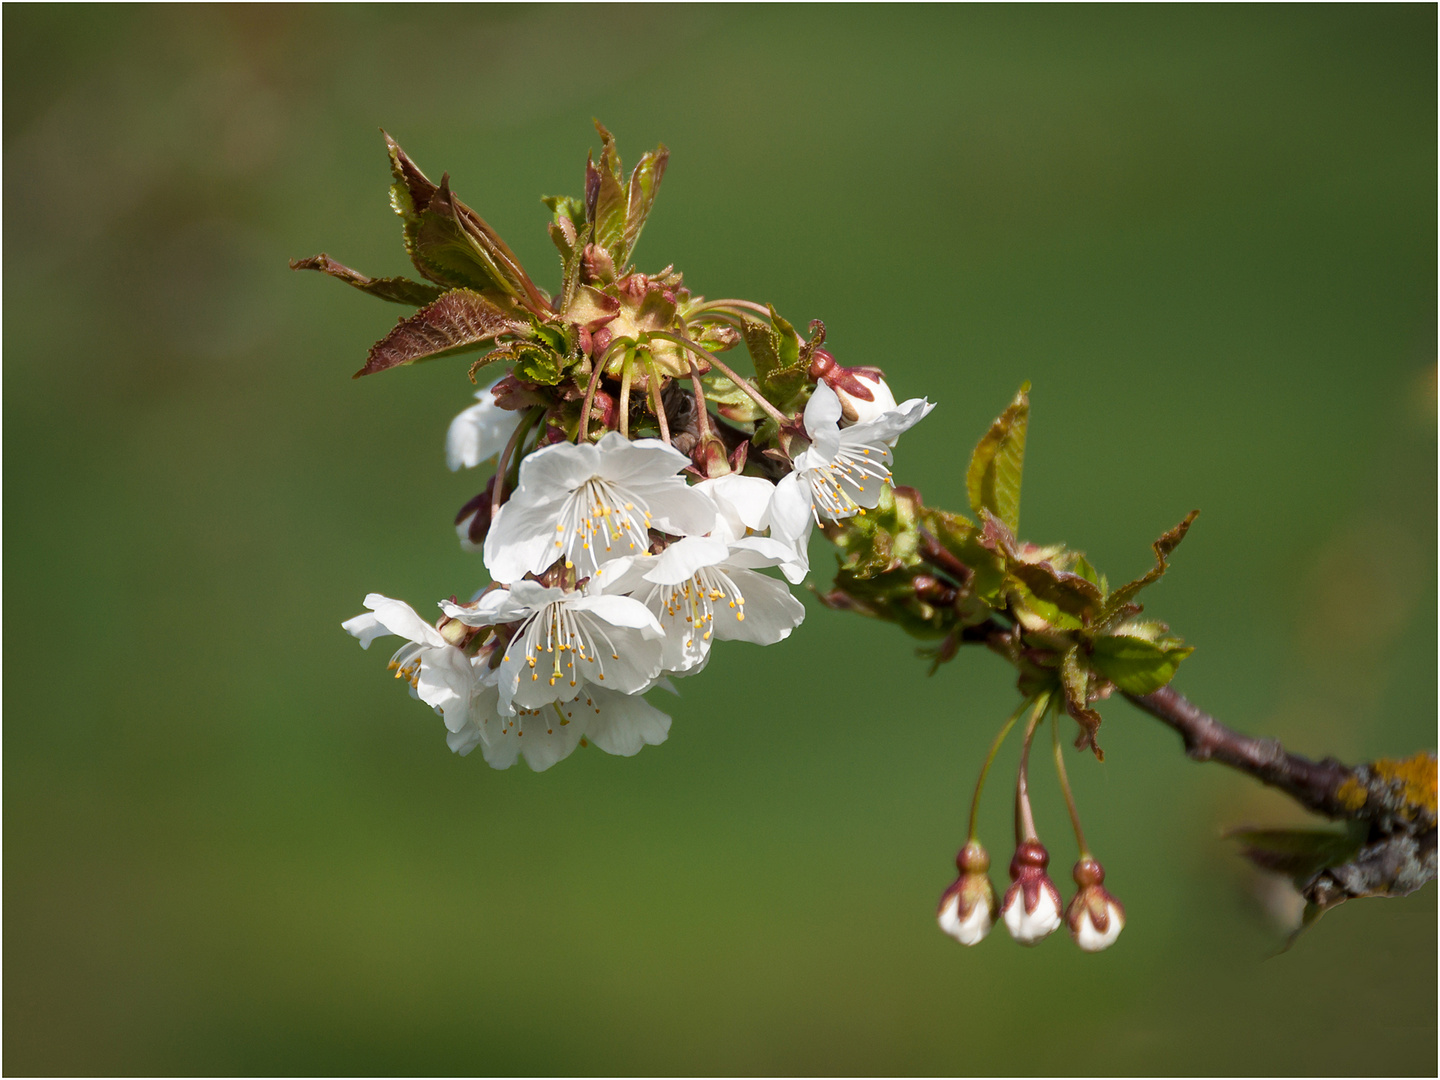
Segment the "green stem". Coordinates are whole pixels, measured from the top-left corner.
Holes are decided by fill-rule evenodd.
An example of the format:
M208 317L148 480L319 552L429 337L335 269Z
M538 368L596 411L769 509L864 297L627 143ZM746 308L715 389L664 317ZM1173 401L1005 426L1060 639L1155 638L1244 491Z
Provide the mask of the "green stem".
M651 401L657 418L657 422L661 439L666 445L671 445L671 437L661 395L661 377L654 359L647 351L647 360L646 365L649 376Z
M1079 858L1083 860L1091 857L1082 829L1077 808L1064 763L1059 733L1059 711L1057 711L1052 724L1054 755L1059 779L1076 837L1079 854Z
M727 309L753 312L769 319L770 313L768 307L752 302L739 299L720 299L705 302L691 309L687 314L691 316L696 314L713 310L722 310Z
M978 811L984 786L990 769L1003 742L1023 712L1031 703L1033 699L1024 699L1006 720L992 742L989 752L984 762L975 787L972 799L969 822L969 840L974 842L977 838Z
M519 423L503 451L497 463L496 478L491 500L491 509L492 517L503 501L505 490L505 481L510 461L515 451L536 421L544 412L543 407L530 409Z
M721 361L712 353L686 338L664 331L650 331L647 337L657 337L677 343L705 358L707 362L717 368L739 388L756 402L764 412L782 426L791 420L773 406L750 382L739 375Z
M588 383L576 439L577 444L582 444L587 441L590 415L599 382L612 351L619 344L613 341L595 361Z
M634 350L627 350L622 369L618 421L620 434L625 438L629 439L628 424L629 403L634 357Z

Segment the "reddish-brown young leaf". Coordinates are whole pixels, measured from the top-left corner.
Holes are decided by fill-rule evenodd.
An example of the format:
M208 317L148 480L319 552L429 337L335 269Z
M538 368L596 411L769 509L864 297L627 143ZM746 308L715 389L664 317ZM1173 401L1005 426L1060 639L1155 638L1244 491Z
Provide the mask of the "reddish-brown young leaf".
M1200 510L1193 510L1177 525L1165 533L1152 544L1156 559L1156 565L1144 575L1114 590L1107 599L1102 617L1102 623L1112 624L1125 616L1125 612L1134 613L1135 606L1130 603L1140 591L1159 580L1167 571L1169 557L1184 538L1189 528L1198 515Z
M439 298L443 290L436 286L412 281L402 277L371 278L337 262L322 252L314 257L290 261L290 269L295 270L316 270L342 281L368 294L388 301L421 307Z
M529 324L500 308L479 293L464 288L448 292L410 318L401 320L392 331L372 347L366 364L354 377L359 377L421 360L459 353L482 346L505 334L521 334L529 331Z

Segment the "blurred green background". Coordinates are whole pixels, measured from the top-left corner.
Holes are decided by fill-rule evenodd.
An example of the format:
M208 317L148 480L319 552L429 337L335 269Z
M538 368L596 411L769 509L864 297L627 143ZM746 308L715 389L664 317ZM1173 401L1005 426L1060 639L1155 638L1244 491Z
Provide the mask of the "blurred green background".
M1005 667L990 655L965 655L932 679L898 631L818 609L782 647L721 647L704 676L682 682L670 741L628 760L583 750L543 776L449 755L440 726L339 629L371 589L425 605L482 583L479 560L458 550L449 519L484 478L444 470L444 426L471 398L459 360L351 382L368 346L402 311L285 264L321 250L372 275L406 271L378 126L488 218L546 286L559 280L539 195L579 192L595 115L615 131L627 163L663 139L672 164L639 252L642 269L676 263L697 292L772 300L797 324L822 316L840 362L883 365L897 393L941 404L900 446L899 477L957 508L968 451L1023 378L1035 381L1023 532L1080 546L1115 579L1149 566L1149 541L1195 506L1204 512L1148 606L1199 647L1176 685L1232 725L1352 760L1433 747L1436 727L1436 13L1434 8L653 7L9 7L4 38L5 1072L798 1073L1428 1073L1436 1071L1436 892L1344 906L1277 958L1284 899L1246 871L1220 834L1230 825L1300 821L1282 797L1181 755L1177 737L1119 701L1105 706L1107 763L1071 759L1088 832L1130 919L1116 948L1092 958L1061 937L1027 952L1000 935L965 951L934 927L975 768L1014 695ZM1038 813L1065 893L1071 848L1049 770L1037 771ZM992 788L981 828L1003 867L1009 830L1005 781Z

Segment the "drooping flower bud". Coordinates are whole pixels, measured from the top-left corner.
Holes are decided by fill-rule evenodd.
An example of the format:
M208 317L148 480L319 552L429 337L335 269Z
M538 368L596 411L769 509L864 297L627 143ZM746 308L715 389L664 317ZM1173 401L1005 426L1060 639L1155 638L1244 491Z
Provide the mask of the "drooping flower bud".
M836 394L840 401L844 422L851 424L873 420L884 413L897 408L897 403L879 368L868 366L840 367L829 352L821 347L812 352L810 371L811 378L825 382Z
M1124 925L1125 919L1123 906L1103 887L1104 871L1099 862L1091 858L1082 858L1074 867L1073 876L1079 890L1067 907L1065 918L1072 936L1081 949L1090 952L1097 952L1109 947L1117 938Z
M1020 843L1011 862L1009 871L1012 882L1005 895L1002 905L1002 916L1012 937L1022 945L1034 945L1057 929L1062 923L1059 891L1046 872L1049 860L1048 852L1037 839Z
M972 840L957 854L956 863L961 875L942 895L937 912L937 919L941 929L964 945L976 945L992 930L998 911L995 893L988 877L990 858L982 845Z

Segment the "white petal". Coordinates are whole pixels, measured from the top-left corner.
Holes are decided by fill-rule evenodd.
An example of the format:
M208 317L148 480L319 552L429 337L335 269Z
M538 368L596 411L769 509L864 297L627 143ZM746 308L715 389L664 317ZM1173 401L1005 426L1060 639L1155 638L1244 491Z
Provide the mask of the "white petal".
M378 637L390 635L390 631L382 625L372 612L365 612L342 623L342 629L358 638L363 649L368 649L373 640Z
M589 579L585 587L586 593L590 595L630 595L642 589L648 592L649 586L643 577L658 558L648 554L626 556L606 562Z
M941 929L964 945L976 945L987 936L993 925L989 909L985 903L976 902L970 912L963 920L959 916L959 894L953 894L947 898L937 917Z
M807 403L804 413L804 426L812 441L820 434L828 429L837 428L843 413L841 402L833 390L823 382L819 382Z
M813 494L810 486L798 471L786 475L778 484L769 508L769 523L772 536L790 541L807 540L814 523L812 514Z
M591 478L600 474L601 456L597 448L590 444L556 443L531 452L521 461L516 492L530 502L547 502L562 499Z
M782 566L795 560L795 546L777 538L758 536L749 536L730 542L726 564L752 569L774 566Z
M417 694L426 704L441 710L447 727L451 732L460 730L467 722L471 701L476 689L474 673L469 659L457 648L447 645L443 648L427 649L421 655L421 666L415 686Z
M664 633L652 612L642 603L630 597L605 595L585 595L574 599L569 605L573 610L586 612L616 627L639 630L645 639L658 639Z
M479 727L472 722L468 724L458 732L447 732L447 744L451 750L461 756L465 756L477 746L481 744L483 736Z
M662 481L674 477L690 463L690 458L657 439L628 440L617 432L609 432L595 445L600 455L597 475L623 486L631 486Z
M373 593L365 597L365 606L374 611L376 620L391 633L421 644L437 647L443 647L449 644L434 626L426 622L406 603Z
M713 529L718 515L716 504L701 491L686 484L681 477L669 477L664 483L629 483L628 490L650 507L653 527L659 531L678 536L704 535Z
M463 411L452 420L446 437L446 454L448 467L452 471L475 466L503 451L525 412L502 409L496 402L492 392L493 384L475 394L479 403Z
M662 669L677 676L693 675L704 669L708 661L713 634L697 633L693 625L686 620L684 611L678 608L672 613L666 611L657 592L656 603L660 620L665 629L665 636L662 646Z
M899 435L915 425L932 411L935 405L924 399L908 399L894 410L889 411L870 421L853 425L842 433L842 438L848 441L880 443L893 446Z
M493 580L504 583L518 582L527 573L541 573L560 557L561 548L557 546L560 505L557 501L539 502L516 493L494 514L484 545L484 563Z
M744 596L743 612L718 603L714 610L714 635L720 640L742 640L761 645L774 644L786 638L804 620L805 606L792 595L783 583L753 571L736 568L726 571Z
M606 753L631 757L646 745L657 745L666 740L672 719L653 707L640 696L621 694L593 687L589 695L590 703L584 729L590 741ZM582 704L583 699L576 702L577 707Z
M1096 928L1088 909L1082 910L1075 939L1081 949L1088 952L1097 952L1109 947L1118 937L1124 925L1124 915L1114 903L1107 903L1108 925L1103 933Z
M1034 945L1057 929L1062 921L1058 901L1050 889L1042 887L1034 911L1025 911L1024 893L1021 888L1006 896L1007 903L1002 913L1003 919L1012 937L1021 944Z
M744 536L747 530L762 531L767 525L767 511L776 486L765 478L732 474L703 481L695 485L696 489L711 498L719 511L716 534L722 522L729 533L724 539L737 539Z
M577 746L583 732L583 715L576 709L565 706L546 705L543 709L512 717L491 717L483 726L485 742L483 750L486 762L498 769L509 768L521 754L534 772L543 771L570 754ZM566 711L581 719L578 724Z
M684 537L666 548L655 560L644 575L644 580L660 584L671 585L677 584L689 578L699 569L726 561L731 549L724 541L709 537Z
M867 400L845 391L837 391L848 416L855 423L861 423L876 419L884 413L898 407L892 392L884 379L856 373L853 378L871 392L872 397Z

